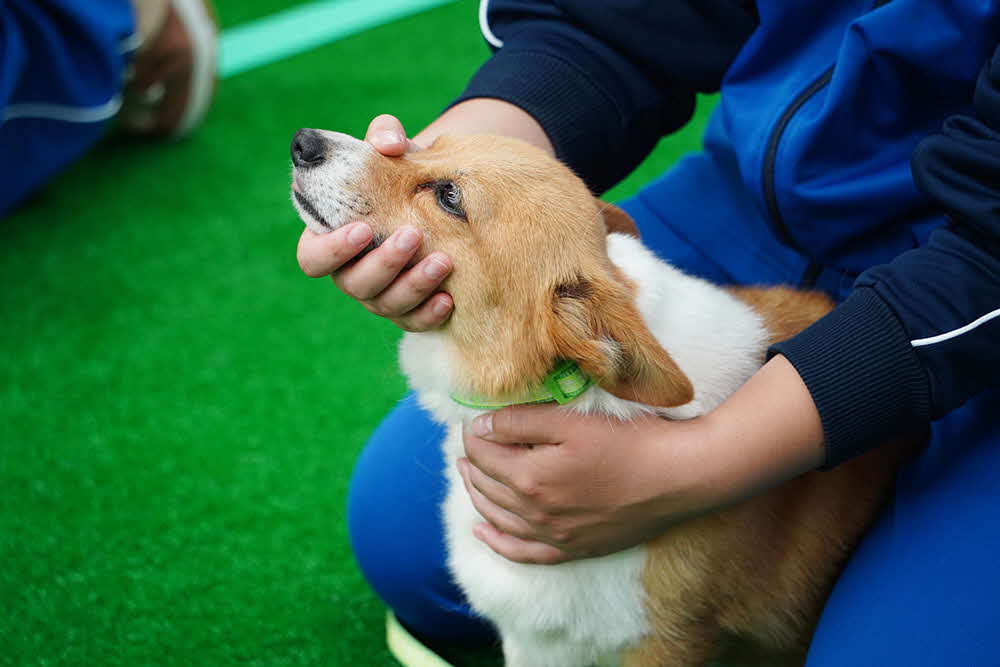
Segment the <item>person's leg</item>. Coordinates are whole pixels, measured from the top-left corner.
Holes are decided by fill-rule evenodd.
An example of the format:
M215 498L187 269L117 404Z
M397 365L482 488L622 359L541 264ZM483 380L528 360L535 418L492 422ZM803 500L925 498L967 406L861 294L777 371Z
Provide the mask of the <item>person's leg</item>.
M411 394L402 400L373 433L355 466L348 499L348 525L355 558L367 581L407 628L424 638L468 644L493 642L495 636L490 626L474 616L448 573L440 508L446 493L441 444L445 429L432 421Z
M122 111L121 128L138 135L180 137L189 132L206 113L214 90L216 37L212 6L209 0L50 0L42 4L34 0L12 0L0 4L0 217L42 186L99 140L109 120ZM133 77L126 83L125 69L131 59Z
M118 111L128 40L133 30L132 8L128 0L53 0L43 3L32 0L8 0L0 10L0 216L90 147L101 136L103 125Z
M1000 515L996 509L1000 493L1000 389L981 395L933 425L929 446L900 470L895 497L860 544L837 583L823 613L810 650L808 667L908 665L914 667L948 665L1000 665L1000 642L996 635L996 600L1000 598Z
M118 125L119 129L127 133L140 136L178 139L187 135L199 124L209 109L214 91L217 67L217 28L212 0L131 0L136 8L138 45L132 65L133 76L126 82Z

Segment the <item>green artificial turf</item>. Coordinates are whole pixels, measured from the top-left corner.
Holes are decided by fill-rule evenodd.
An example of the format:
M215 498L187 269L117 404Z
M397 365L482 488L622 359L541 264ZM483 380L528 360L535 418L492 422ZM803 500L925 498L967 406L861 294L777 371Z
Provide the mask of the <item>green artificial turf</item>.
M110 137L6 221L0 256L0 605L0 663L22 665L392 665L382 634L384 609L355 569L347 540L343 509L351 466L372 427L405 391L393 353L399 332L338 293L326 279L309 280L297 268L294 248L302 227L288 201L288 141L299 126L326 127L361 135L372 115L395 112L412 131L431 120L487 55L476 26L476 2L463 0L223 81L208 121L191 139L175 144L134 144ZM663 144L638 173L612 194L623 196L697 144L708 103L703 103L693 126ZM218 2L222 24L231 25L288 6L279 0Z

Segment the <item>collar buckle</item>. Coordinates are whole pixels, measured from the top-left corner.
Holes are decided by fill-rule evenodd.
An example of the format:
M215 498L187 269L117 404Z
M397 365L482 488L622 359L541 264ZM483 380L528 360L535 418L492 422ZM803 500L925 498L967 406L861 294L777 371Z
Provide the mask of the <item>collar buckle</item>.
M578 397L593 384L593 380L583 372L575 362L568 360L561 360L551 372L543 379L543 386L551 393L551 398L561 405L568 403Z

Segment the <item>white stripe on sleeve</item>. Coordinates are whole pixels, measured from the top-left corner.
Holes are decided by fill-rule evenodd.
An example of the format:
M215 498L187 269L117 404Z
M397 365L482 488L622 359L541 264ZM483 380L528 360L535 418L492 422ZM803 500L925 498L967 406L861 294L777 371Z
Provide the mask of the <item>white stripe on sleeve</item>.
M40 102L25 102L12 104L4 109L0 109L0 123L19 118L33 118L80 123L94 123L106 120L114 116L121 107L122 97L117 94L104 104L91 107L80 107Z
M489 0L480 0L479 11L479 20L481 32L488 43L497 48L502 48L503 42L492 31L489 25L488 18L488 4Z
M912 340L910 344L914 347L919 347L931 345L945 341L962 335L999 316L1000 316L1000 308L997 309L987 314L964 326L942 334L930 337Z

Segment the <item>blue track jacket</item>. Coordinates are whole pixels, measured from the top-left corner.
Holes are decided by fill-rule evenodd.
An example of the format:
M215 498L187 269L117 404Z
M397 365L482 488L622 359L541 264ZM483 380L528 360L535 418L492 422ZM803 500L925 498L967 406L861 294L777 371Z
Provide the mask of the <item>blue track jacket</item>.
M795 365L821 413L829 467L902 433L919 429L987 387L1000 384L1000 48L1000 4L994 0L588 0L482 0L479 23L495 54L475 75L458 101L481 96L508 100L530 113L544 127L558 154L598 192L614 184L639 163L662 136L679 128L691 117L696 92L722 92L705 138L705 149L725 175L725 188L691 193L703 208L725 210L726 220L761 220L786 249L804 259L803 286L824 271L838 271L854 280L854 291L835 311L798 336L774 347Z

